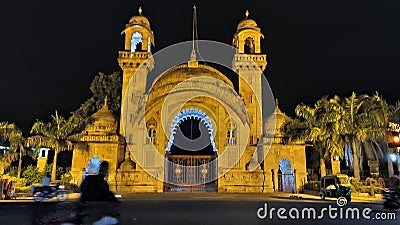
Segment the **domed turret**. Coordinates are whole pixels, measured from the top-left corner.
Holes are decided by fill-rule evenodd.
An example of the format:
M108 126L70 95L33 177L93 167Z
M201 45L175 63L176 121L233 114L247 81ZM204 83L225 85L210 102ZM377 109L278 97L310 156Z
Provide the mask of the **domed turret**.
M291 118L281 111L278 105L278 101L276 98L275 108L276 106L275 111L271 117L265 121L264 128L264 134L274 134L275 137L279 137L279 138L284 136L284 134L281 129L281 128L285 122L291 119ZM273 123L276 126L272 126Z
M121 33L126 35L125 44L125 50L129 50L132 52L140 51L139 52L151 52L151 44L154 45L154 37L153 32L151 29L149 20L144 16L142 14L142 9L143 8L139 7L139 15L135 15L130 19L128 24L126 24L126 28Z
M85 129L88 133L89 134L112 134L116 133L116 120L113 114L108 108L107 101L107 96L104 100L104 104L103 107L87 119L86 124L86 129Z
M139 9L139 15L136 15L132 17L129 21L129 25L128 23L127 26L131 26L138 25L147 28L148 30L152 30L150 28L150 23L148 19L142 15L142 10L140 6Z
M262 38L264 38L264 36L261 32L261 30L258 26L256 22L253 20L248 18L249 14L248 10L245 12L246 18L240 21L237 27L237 31L234 35L233 42L233 46L237 48L239 53L253 54L257 54L261 53L260 40Z
M257 24L254 20L248 18L249 14L249 12L250 11L246 10L246 18L239 22L238 26L237 27L237 32L238 32L244 29L254 29L258 31L260 31L260 29Z

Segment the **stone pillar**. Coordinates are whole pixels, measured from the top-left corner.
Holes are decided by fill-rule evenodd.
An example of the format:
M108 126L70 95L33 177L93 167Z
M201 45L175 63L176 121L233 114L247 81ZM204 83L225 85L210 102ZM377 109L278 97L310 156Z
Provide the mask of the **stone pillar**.
M276 167L274 170L274 182L275 190L273 191L277 192L279 188L278 183L279 185L278 179L278 175L279 167Z
M37 159L37 167L39 172L45 171L44 170L44 169L47 163L47 158L43 157L41 157Z
M272 171L267 169L267 170L264 171L265 179L264 188L263 193L269 193L274 192L274 189L272 177Z
M333 175L341 173L340 172L340 162L341 161L332 159L331 163L332 167L332 173Z

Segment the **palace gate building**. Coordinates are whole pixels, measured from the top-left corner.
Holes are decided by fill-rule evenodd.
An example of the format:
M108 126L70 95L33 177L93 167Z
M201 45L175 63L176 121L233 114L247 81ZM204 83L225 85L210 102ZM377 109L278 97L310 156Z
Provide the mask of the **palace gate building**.
M237 49L232 58L232 69L228 71L212 64L196 60L196 53L192 53L189 61L172 67L158 75L155 79L150 78L150 74L158 63L152 52L155 36L149 21L139 9L139 14L132 17L123 31L125 38L125 49L119 52L118 62L123 72L122 98L120 122L108 109L107 100L99 111L92 115L84 131L76 136L76 142L74 146L71 172L74 183L80 184L87 168L89 159L95 156L110 163L108 182L113 191L120 193L188 191L228 192L235 193L265 193L277 191L298 192L306 182L305 147L304 143L289 143L280 129L281 125L290 118L280 111L277 102L272 102L274 109L268 120L263 120L263 107L259 107L264 95L262 89L262 77L267 65L267 55L261 52L261 41L264 37L258 24L247 16L239 24L233 34L232 47ZM190 149L199 143L207 143L195 149Z

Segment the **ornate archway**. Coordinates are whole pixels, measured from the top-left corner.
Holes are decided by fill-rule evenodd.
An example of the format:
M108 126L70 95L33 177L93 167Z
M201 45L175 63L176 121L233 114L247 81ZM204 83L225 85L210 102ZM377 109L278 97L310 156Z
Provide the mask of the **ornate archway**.
M165 161L165 180L164 191L187 191L191 192L196 191L217 191L217 182L215 178L217 175L217 149L214 141L213 132L213 126L209 117L203 111L193 108L180 111L171 124L171 134L166 148ZM198 122L200 131L200 136L196 136L194 139L186 137L181 130L180 125L189 120ZM180 151L173 151L173 147L182 149ZM211 147L212 151L204 151L207 147ZM181 152L187 152L184 154ZM178 147L175 146L176 143Z

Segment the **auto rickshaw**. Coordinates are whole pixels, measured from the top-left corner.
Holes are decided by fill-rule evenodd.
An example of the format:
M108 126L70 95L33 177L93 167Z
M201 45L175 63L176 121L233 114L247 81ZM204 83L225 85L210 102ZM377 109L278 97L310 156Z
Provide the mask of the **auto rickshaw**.
M324 176L321 180L321 184L320 195L321 199L325 199L325 197L331 197L336 198L345 197L348 203L349 202L351 201L351 188L349 179L347 175L343 174L338 174L336 175L332 175Z

